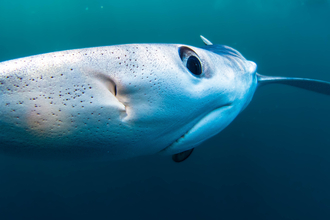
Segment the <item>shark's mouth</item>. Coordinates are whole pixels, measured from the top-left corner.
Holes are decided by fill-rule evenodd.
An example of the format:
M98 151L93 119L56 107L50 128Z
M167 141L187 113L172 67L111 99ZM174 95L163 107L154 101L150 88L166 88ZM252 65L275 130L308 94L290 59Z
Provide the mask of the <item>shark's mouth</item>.
M233 111L231 111L233 105L229 104L225 104L215 109L202 118L194 125L171 144L159 153L166 154L174 154L189 150L199 145L206 140L213 136L217 134L222 130L232 121L232 117L230 117Z

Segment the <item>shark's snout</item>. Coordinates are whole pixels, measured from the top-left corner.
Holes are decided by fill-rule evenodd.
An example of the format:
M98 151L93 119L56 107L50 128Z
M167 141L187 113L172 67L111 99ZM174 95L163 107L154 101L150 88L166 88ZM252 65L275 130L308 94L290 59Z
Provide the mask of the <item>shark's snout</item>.
M251 61L247 61L247 73L252 75L255 76L256 74L257 68L257 64L255 62Z

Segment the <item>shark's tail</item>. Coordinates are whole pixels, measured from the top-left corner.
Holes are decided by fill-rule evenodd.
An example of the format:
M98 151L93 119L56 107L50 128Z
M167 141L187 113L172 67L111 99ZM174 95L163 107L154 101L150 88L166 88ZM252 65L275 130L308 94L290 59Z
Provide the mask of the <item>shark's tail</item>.
M274 84L283 84L292 86L300 88L319 93L323 94L328 95L330 96L330 82L319 80L304 78L281 77L263 76L265 75L263 75L257 74L258 86L259 87L264 85L276 83Z

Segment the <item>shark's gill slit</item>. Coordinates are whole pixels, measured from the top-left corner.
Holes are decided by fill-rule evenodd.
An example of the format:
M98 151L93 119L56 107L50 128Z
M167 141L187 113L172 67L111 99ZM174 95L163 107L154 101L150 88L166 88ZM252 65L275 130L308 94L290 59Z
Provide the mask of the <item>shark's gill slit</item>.
M112 79L108 76L103 74L99 74L99 78L100 80L110 92L118 102L119 103L120 103L122 107L120 109L120 117L123 122L128 115L127 112L127 107L124 103L119 100L118 93L118 88L114 80Z
M116 97L117 95L117 86L113 80L109 78L107 78L107 81L105 81L106 86L111 93Z
M116 97L118 92L117 91L117 86L115 82L108 76L102 73L97 73L97 77L102 84L112 93L112 95Z
M116 106L120 107L119 108L121 120L126 120L124 119L128 116L127 111L127 107L122 101L121 103L120 97L118 94L118 89L117 85L113 79L107 75L99 72L95 74L97 79L98 79L99 83L107 89L113 96L113 97L109 99L113 100L117 100L117 104L120 104Z

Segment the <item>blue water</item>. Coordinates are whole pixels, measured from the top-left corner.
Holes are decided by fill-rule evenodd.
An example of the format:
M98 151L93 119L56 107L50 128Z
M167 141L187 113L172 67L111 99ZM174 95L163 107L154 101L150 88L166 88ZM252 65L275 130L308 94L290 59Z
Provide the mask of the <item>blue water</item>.
M195 219L330 219L330 97L280 85L272 85L259 89L250 105L228 128L196 149L188 160L179 164L172 162L170 157L152 156L114 162L95 162L45 161L25 159L0 155L0 219ZM297 76L315 78L330 81L330 0L203 0L159 1L54 0L0 0L0 61L47 52L86 47L130 43L180 43L203 46L198 35L202 34L215 43L226 44L238 49L248 59L258 63L258 72L265 75Z

